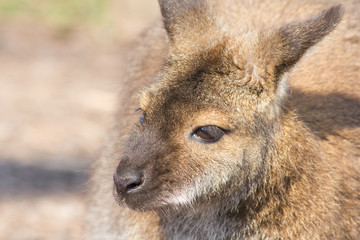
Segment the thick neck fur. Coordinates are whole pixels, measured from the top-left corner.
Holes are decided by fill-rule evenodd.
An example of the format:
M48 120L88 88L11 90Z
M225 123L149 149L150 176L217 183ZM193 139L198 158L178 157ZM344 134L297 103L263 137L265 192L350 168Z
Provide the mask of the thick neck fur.
M281 120L281 127L275 131L272 141L268 146L263 172L258 177L259 179L252 180L253 190L236 188L236 175L229 185L224 187L224 191L213 196L209 196L204 199L198 199L192 207L182 207L164 210L160 213L161 222L164 239L253 239L294 239L300 236L306 236L310 239L332 236L329 229L322 229L323 232L314 232L314 224L319 225L326 218L330 217L331 213L326 213L326 206L317 206L320 199L326 197L324 191L319 191L319 184L326 184L328 179L320 174L319 167L323 167L319 159L314 152L315 146L306 139L311 139L307 130L292 111L287 111ZM321 218L312 215L315 209L319 211L324 210ZM286 233L282 228L293 226ZM245 198L242 191L249 191ZM234 233L233 229L240 229Z

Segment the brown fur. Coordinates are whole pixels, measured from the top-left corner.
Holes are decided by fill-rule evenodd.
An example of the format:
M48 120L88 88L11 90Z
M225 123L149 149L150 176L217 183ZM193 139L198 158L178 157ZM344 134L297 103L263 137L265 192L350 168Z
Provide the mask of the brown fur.
M118 115L102 157L95 166L91 196L92 202L89 212L89 238L96 239L360 239L360 180L359 169L360 147L360 1L344 2L346 13L340 24L343 8L331 1L241 1L233 0L215 1L195 0L179 1L159 0L165 30L160 24L148 30L142 37L130 61L128 77L124 81ZM194 134L199 127L214 125L224 129L222 137L216 142L202 143ZM123 185L135 173L143 173L143 180L134 191L124 192ZM115 184L111 181L113 172ZM117 205L112 197L113 192Z

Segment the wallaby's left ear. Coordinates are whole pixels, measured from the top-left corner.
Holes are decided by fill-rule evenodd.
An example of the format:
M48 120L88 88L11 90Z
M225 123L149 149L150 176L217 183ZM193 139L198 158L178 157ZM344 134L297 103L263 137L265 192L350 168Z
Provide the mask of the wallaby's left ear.
M280 63L276 67L276 71L278 75L280 75L285 72L289 70L303 55L307 50L309 48L321 40L321 39L332 31L340 21L343 15L343 8L341 4L339 4L328 9L313 17L302 22L296 23L292 23L280 28L278 33L280 37L284 47L283 52Z
M163 19L164 26L167 32L170 42L173 43L178 40L179 42L187 40L193 36L208 31L209 27L213 24L213 20L211 15L209 13L208 5L207 1L203 0L158 0L162 15Z

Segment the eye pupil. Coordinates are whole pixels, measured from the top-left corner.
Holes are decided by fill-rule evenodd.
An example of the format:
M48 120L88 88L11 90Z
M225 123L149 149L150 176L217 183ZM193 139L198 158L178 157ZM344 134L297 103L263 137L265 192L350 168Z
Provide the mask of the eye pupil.
M199 129L195 134L199 137L203 139L213 139L214 137L208 132L203 128L199 128Z

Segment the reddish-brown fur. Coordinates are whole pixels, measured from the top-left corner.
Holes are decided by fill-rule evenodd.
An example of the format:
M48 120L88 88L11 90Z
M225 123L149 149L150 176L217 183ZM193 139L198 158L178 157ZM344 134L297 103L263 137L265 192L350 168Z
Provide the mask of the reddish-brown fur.
M179 1L159 0L165 31L160 24L148 30L142 37L130 61L128 76L124 81L118 115L102 157L95 166L93 186L90 196L92 200L89 217L90 238L95 239L360 239L360 180L359 169L360 145L360 1L349 1L344 4L346 12L341 22L344 8L331 1L245 1L229 0L219 1L193 0ZM216 126L223 130L216 141L206 142L195 133L203 126ZM115 172L113 184L111 176Z

